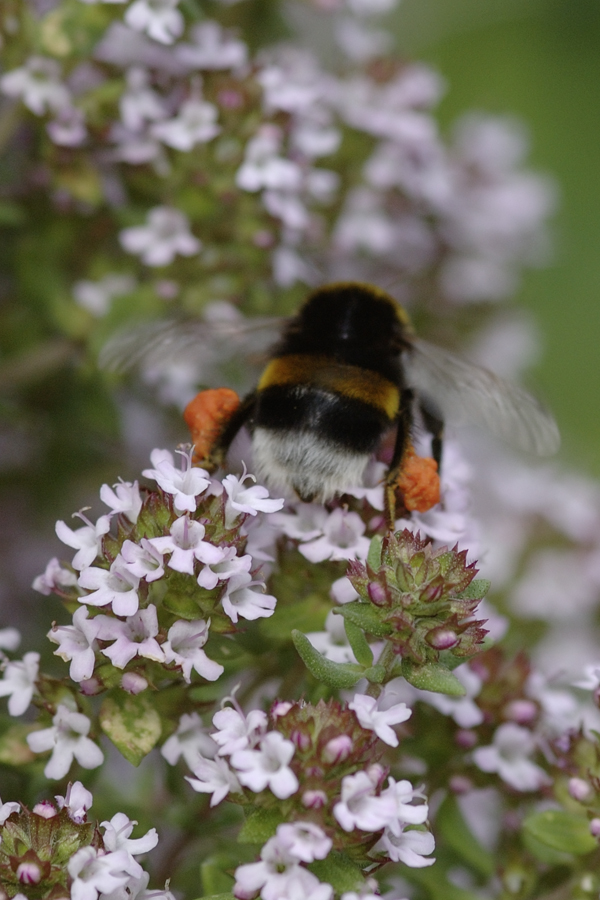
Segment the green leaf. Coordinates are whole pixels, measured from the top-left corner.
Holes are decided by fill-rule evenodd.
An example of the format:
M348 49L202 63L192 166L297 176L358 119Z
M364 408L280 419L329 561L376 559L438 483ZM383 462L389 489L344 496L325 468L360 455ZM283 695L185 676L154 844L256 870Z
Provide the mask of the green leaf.
M598 842L590 833L588 820L584 816L565 810L547 810L531 814L524 820L523 827L524 831L540 842L556 850L577 855L584 855L597 849Z
M128 761L137 766L156 744L161 734L161 717L152 704L151 696L147 693L132 696L119 690L112 696L107 697L101 706L99 718L101 728Z
M459 855L476 871L487 879L492 876L495 870L494 858L479 842L468 826L463 817L458 804L453 796L448 796L441 805L436 818L436 826L450 847Z
M439 862L430 868L410 869L410 881L427 889L429 900L479 900L481 894L472 892L456 886L447 880L445 873L441 870Z
M326 616L331 608L330 602L325 602L322 596L315 594L311 594L304 599L296 602L292 605L279 604L272 616L261 619L259 627L261 633L270 644L275 641L279 643L288 643L290 639L290 632L294 629L304 632L324 629Z
M373 570L377 570L380 568L382 551L383 538L376 534L372 539L370 543L367 559L367 563Z
M486 579L474 579L468 586L466 589L457 595L461 599L482 599L487 593L491 586L491 582Z
M456 697L461 697L466 694L466 690L459 680L443 665L436 663L429 663L419 666L411 662L407 659L403 659L401 669L402 676L413 686L420 689Z
M354 686L364 675L364 667L347 663L337 663L327 659L314 648L306 636L297 630L292 630L292 637L296 649L310 672L318 681L323 682L334 689L347 689Z
M336 612L352 622L365 632L378 637L385 637L392 633L392 627L386 623L381 621L378 611L373 605L359 601L352 601L339 608Z
M380 665L375 665L364 670L364 675L370 683L377 684L382 684L387 674L385 666Z
M275 808L270 809L258 808L251 811L248 815L238 835L238 843L253 843L264 844L268 839L274 835L279 824L282 824L286 819L279 809Z
M360 868L344 854L332 850L325 859L312 862L308 867L322 882L326 882L332 885L336 893L341 893L359 890L364 883L364 879Z
M196 620L200 617L201 613L200 607L192 595L176 590L168 590L163 599L163 604L165 608L180 618L190 621Z
M364 666L371 666L373 662L373 654L362 629L347 617L344 621L345 632L355 657L358 663Z

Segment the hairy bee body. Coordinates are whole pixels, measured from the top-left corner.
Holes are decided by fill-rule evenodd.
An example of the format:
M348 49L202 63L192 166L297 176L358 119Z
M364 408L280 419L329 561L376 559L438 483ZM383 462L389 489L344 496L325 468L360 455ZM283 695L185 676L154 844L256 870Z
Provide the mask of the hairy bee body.
M377 450L384 435L398 420L405 388L400 356L406 341L407 323L400 307L386 295L371 287L351 283L330 285L311 294L285 332L258 384L248 422L252 436L254 467L259 478L305 501L324 501L362 483L362 475L371 455Z
M243 355L243 341L248 341L247 351L268 350L268 361L255 389L242 400L222 386L218 391L202 391L188 407L198 463L213 470L224 464L229 447L241 428L247 426L253 441L253 470L268 486L306 501L324 501L362 484L364 468L389 431L397 430L386 482L384 503L391 524L399 491L406 510L431 508L440 490L424 469L440 469L444 423L479 426L518 449L544 456L557 452L561 438L554 418L532 395L488 370L415 336L405 311L390 295L370 284L343 281L316 289L287 323L272 319L232 321L230 317L205 321L172 319L119 333L104 348L100 363L107 368L124 369L142 365L158 366L188 359L204 365L212 359L238 360ZM416 460L411 438L417 418L431 436L431 465L424 468ZM268 349L275 327L281 333L278 343Z

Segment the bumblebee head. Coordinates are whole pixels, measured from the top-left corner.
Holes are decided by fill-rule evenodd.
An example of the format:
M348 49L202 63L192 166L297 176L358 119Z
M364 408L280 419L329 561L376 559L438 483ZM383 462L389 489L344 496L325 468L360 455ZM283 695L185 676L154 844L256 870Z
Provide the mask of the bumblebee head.
M399 349L412 333L410 321L404 309L386 292L374 286L357 282L341 282L327 285L316 290L310 294L300 309L296 319L296 326L306 337L310 335L316 344L322 341L340 343L359 343L365 346L378 347L382 349Z

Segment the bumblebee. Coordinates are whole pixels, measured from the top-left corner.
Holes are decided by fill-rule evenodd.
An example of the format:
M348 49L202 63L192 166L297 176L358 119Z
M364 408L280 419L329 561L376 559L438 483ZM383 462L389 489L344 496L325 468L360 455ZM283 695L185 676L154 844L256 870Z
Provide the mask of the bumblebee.
M326 285L310 294L296 315L284 324L279 341L273 346L256 388L219 420L202 463L214 467L222 463L235 436L246 425L252 440L253 466L259 481L306 502L324 502L362 483L365 467L388 433L397 429L386 484L387 508L393 519L394 491L408 454L412 451L411 438L417 417L432 437L432 457L441 468L444 421L478 423L516 447L545 456L557 451L560 437L553 417L529 393L481 368L416 337L406 312L390 295L372 285L350 282ZM193 329L183 339L172 325L162 334L160 328L149 335L149 351L163 355L194 342ZM114 368L129 354L134 343L126 337L107 349L103 360ZM203 341L211 338L211 329L205 329Z

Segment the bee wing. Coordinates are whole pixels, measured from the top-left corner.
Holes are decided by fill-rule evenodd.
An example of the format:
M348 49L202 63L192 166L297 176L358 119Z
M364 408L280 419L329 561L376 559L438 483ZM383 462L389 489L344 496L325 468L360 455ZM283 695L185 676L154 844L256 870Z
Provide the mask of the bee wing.
M240 364L247 370L263 365L266 353L280 333L284 319L273 317L246 319L230 306L226 311L208 309L205 319L180 317L142 323L117 332L102 349L98 361L101 369L121 373L137 369L145 373L164 370L173 365L185 366L197 372L197 382L207 384L219 382L219 386L238 386L241 379Z
M439 412L444 420L454 424L469 423L484 427L488 431L516 448L542 456L551 455L558 450L560 443L558 427L551 413L533 396L518 386L501 378L488 370L417 338L406 352L403 361L408 382L421 395L428 406Z

